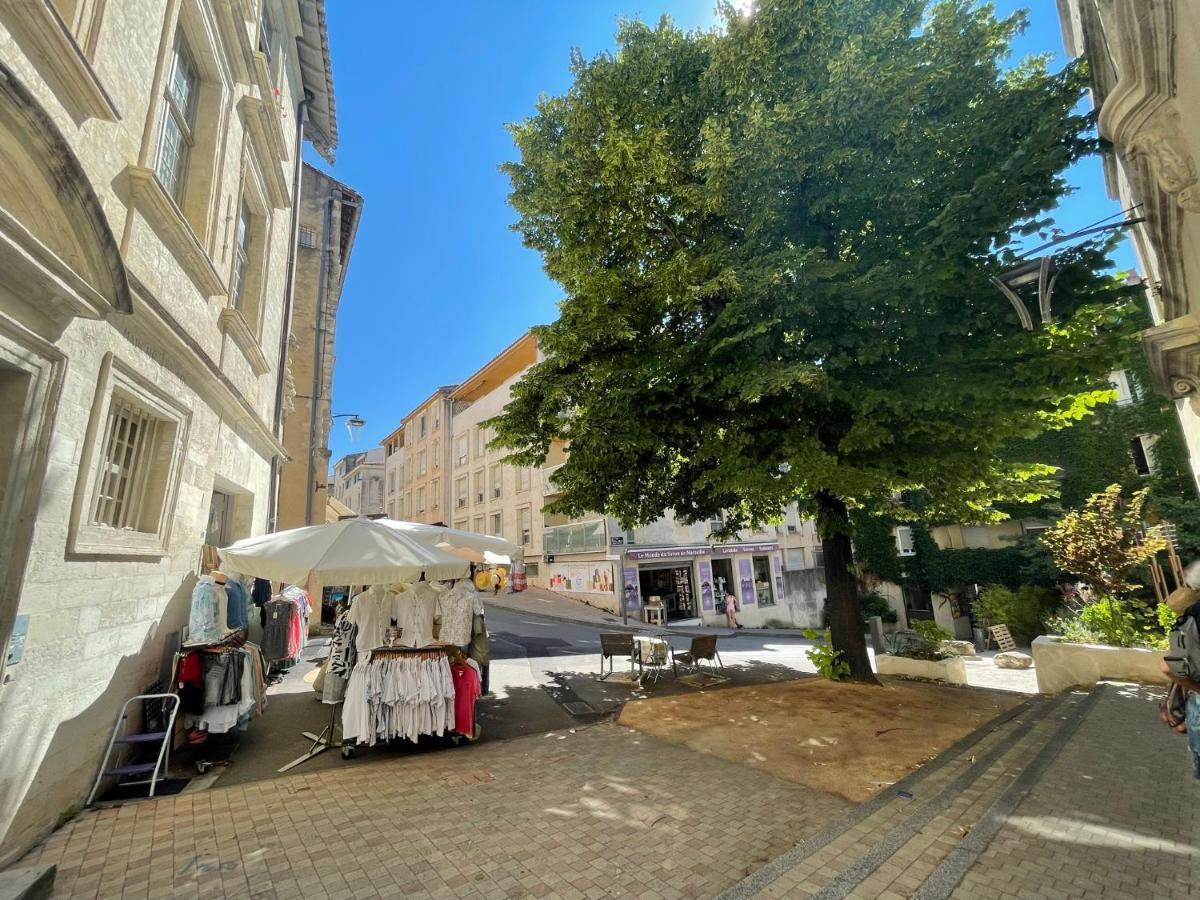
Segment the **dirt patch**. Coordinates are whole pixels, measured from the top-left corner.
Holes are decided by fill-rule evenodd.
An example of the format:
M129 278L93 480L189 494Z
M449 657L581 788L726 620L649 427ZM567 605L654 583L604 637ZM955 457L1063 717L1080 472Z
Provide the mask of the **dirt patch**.
M691 694L634 701L625 705L618 723L655 736L857 802L865 800L989 720L1018 703L1022 698L973 690L889 679L881 687L836 683L814 678L786 683L702 691Z

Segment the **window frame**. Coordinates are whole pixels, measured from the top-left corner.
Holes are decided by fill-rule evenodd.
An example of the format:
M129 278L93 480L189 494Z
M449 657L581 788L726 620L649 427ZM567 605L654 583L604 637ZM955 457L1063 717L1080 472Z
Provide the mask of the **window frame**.
M182 209L185 203L189 164L196 143L195 118L203 82L202 73L181 22L177 27L170 52L170 60L162 90L163 100L158 123L158 136L154 159L153 171L168 195ZM167 140L167 125L169 121L179 130L181 145L170 182L163 178L163 163ZM181 62L190 68L192 76L187 101L188 109L180 109L174 93L177 72Z
M109 352L102 362L77 477L68 534L68 553L88 555L160 557L166 554L172 529L185 449L190 429L191 412L174 397ZM142 464L156 468L161 484L156 488L158 509L152 516L153 528L149 530L119 528L95 521L102 476L101 468L105 463L114 402L132 402L160 421L153 437L156 445L148 451L153 458L143 456ZM150 478L150 469L144 469L144 478Z

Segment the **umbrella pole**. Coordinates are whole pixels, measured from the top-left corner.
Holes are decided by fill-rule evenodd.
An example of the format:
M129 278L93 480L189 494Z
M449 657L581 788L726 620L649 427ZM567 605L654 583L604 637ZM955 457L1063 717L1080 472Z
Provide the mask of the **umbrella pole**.
M319 735L308 732L303 732L302 736L312 741L312 745L305 754L280 768L276 771L282 773L296 767L328 750L333 748L334 744L333 739L338 720L337 711L341 701L331 704L331 717L329 723Z

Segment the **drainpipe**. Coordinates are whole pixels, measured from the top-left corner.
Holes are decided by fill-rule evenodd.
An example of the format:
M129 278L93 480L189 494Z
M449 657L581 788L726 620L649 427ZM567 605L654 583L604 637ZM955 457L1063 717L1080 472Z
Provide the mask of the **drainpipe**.
M325 287L329 280L330 235L334 218L334 199L346 206L360 205L342 193L341 188L330 187L325 199L324 217L320 239L320 272L317 283L317 314L312 321L318 333L314 337L312 349L312 393L308 402L308 473L306 481L304 523L313 525L312 512L313 494L317 492L317 424L319 403L323 400L325 361L325 343L329 330L325 325Z
M273 433L277 440L282 438L283 400L286 382L288 347L293 302L302 172L302 154L307 108L313 95L306 90L305 95L297 104L296 117L296 137L294 151L292 214L286 273L284 314L281 325L279 360L275 397ZM271 460L268 506L268 532L276 531L279 481L281 462L277 453Z

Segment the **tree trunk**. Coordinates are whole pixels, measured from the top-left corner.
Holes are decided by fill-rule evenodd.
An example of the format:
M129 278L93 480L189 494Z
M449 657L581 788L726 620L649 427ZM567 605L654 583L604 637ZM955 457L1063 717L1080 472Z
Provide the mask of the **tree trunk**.
M853 570L853 557L848 510L844 502L838 497L822 490L816 496L824 557L824 565L831 639L832 646L843 653L841 657L850 667L850 679L861 682L878 683L870 662L858 600L857 582Z

